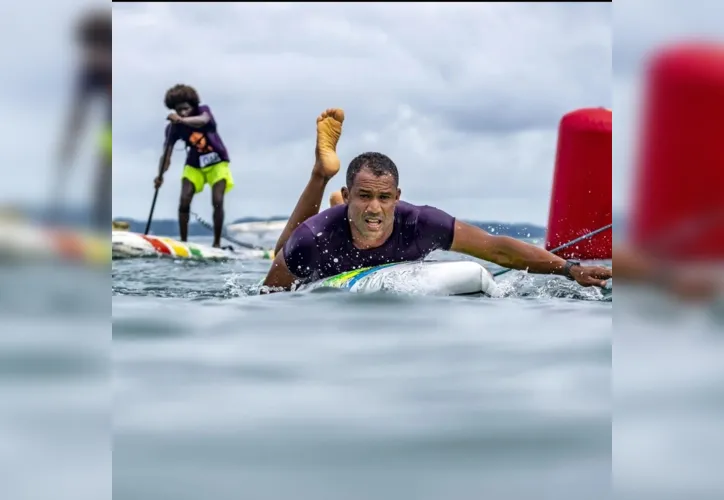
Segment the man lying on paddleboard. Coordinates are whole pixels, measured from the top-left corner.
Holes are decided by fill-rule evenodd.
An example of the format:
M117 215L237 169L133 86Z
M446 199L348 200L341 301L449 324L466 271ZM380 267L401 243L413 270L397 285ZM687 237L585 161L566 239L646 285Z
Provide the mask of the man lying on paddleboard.
M171 123L166 127L166 139L159 167L159 175L154 180L154 184L157 189L162 185L164 173L168 170L174 145L179 140L184 140L187 150L186 164L182 174L182 183L179 207L179 222L180 240L186 243L187 239L191 203L194 195L203 191L206 184L211 185L212 193L214 236L213 247L220 248L224 217L224 196L235 186L229 166L230 159L227 150L218 133L216 122L209 106L201 105L199 96L196 90L189 86L179 84L168 90L164 101L167 109L175 111L168 115L168 119Z
M604 287L613 270L599 266L585 266L573 261L567 261L541 248L511 237L491 235L479 228L457 220L443 211L430 206L418 206L400 200L398 167L386 155L374 152L361 154L351 161L346 172L346 185L341 192L344 202L319 213L326 184L340 170L340 161L335 149L341 135L344 112L340 109L328 109L317 118L316 160L311 177L277 243L274 262L263 284L272 289L290 289L294 283L321 279L359 268L389 263L421 260L436 249L454 251L495 263L506 268L525 270L538 274L554 274L566 276L585 286Z

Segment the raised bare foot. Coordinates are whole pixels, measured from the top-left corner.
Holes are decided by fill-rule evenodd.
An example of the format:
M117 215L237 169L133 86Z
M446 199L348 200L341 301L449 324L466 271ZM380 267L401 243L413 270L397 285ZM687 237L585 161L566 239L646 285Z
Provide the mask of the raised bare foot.
M340 170L340 160L336 152L336 147L342 131L342 126L344 119L344 112L342 109L330 108L323 112L317 119L317 136L315 152L315 164L313 172L327 179L331 179Z

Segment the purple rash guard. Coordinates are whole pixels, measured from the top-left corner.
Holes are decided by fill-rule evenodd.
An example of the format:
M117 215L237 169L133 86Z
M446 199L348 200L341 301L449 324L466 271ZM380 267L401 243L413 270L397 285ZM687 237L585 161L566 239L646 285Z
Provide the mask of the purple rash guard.
M214 117L209 107L202 104L194 116L199 116L205 112L209 114L211 120L201 128L195 128L179 124L168 124L165 131L167 143L172 144L182 139L187 145L187 155L186 164L195 168L201 168L211 166L223 162L230 161L227 150L217 131L217 125Z
M393 232L381 247L369 249L357 249L353 244L350 226L347 216L347 205L339 205L326 210L312 217L297 227L283 248L284 256L287 267L294 276L305 281L321 279L359 268L397 262L419 261L435 250L450 250L453 241L455 218L439 209L428 206L419 206L400 201L396 206Z

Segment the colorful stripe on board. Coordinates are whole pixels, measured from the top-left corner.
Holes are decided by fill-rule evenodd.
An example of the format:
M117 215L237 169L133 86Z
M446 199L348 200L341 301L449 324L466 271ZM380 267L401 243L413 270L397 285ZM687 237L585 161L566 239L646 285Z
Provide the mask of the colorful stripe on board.
M141 237L152 245L157 252L167 255L171 255L170 249L161 241L156 238L145 235L140 235Z
M328 278L323 281L323 286L327 286L341 288L346 288L348 282L352 279L357 275L363 272L374 268L368 267L342 273Z
M347 288L352 288L358 281L367 276L381 269L395 265L399 263L388 263L390 264L385 264L371 268L369 268L363 272L356 275L350 280L346 287Z
M175 241L169 238L163 237L161 240L173 249L174 253L179 257L188 258L189 256L189 251L187 247L183 243Z
M210 259L244 258L272 259L274 255L273 251L263 250L249 250L243 249L237 252L214 248L199 244L182 242L169 237L138 234L137 232L119 236L117 244L114 234L114 255L116 255L115 244L119 247L118 254L123 256L124 248L129 248L128 253L138 255L139 250L143 253L148 253L148 244L150 244L154 252L161 255L176 258L205 260ZM69 252L74 250L69 248Z
M50 234L54 241L59 254L64 258L73 259L83 258L85 255L85 245L83 245L83 241L75 234L67 232L55 231L51 231Z
M390 267L399 263L389 263L381 265L363 268L358 269L342 273L326 279L323 283L324 286L349 289L360 280L365 277L383 268Z

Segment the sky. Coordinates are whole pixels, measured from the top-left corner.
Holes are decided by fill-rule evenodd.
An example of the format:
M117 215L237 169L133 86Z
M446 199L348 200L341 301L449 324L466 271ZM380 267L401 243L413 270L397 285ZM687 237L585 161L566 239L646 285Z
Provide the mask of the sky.
M557 127L562 114L581 107L604 106L616 108L613 160L614 212L627 207L635 145L641 63L655 45L693 36L720 35L724 3L704 0L683 5L673 0L635 0L612 4L418 4L414 9L396 4L114 4L113 201L115 216L147 217L167 113L162 102L166 89L180 81L197 87L205 103L212 107L230 152L237 186L227 198L227 217L285 215L292 209L313 164L314 119L326 107L344 107L347 118L339 149L343 167L358 153L374 150L389 154L399 167L404 200L434 205L462 218L545 224L551 187ZM70 201L86 201L90 190L96 136L86 129L76 169L60 180L54 173L54 158L68 105L76 57L71 45L71 26L83 10L100 2L96 0L45 0L43 9L29 17L23 4L3 5L5 48L22 39L22 48L0 52L5 78L0 79L0 105L14 120L0 123L7 147L0 171L7 180L0 183L0 200L39 203L60 189ZM156 216L175 218L183 157L180 144L156 206ZM203 216L211 216L209 189L196 198L193 209ZM17 176L30 161L37 174ZM178 31L189 25L195 36L179 36ZM101 102L92 119L102 119ZM342 174L328 190L342 185Z
M114 86L113 105L114 155L113 199L114 215L145 217L153 194L152 183L160 157L166 114L162 95L175 83L192 84L215 114L221 135L229 149L236 187L227 197L227 217L287 215L293 208L312 167L316 116L327 107L342 107L347 117L338 150L344 167L363 151L380 151L390 156L400 169L403 199L415 203L435 205L461 218L545 223L551 186L557 126L561 117L574 108L611 105L611 4L447 4L421 4L413 9L399 4L148 4L114 4ZM184 154L179 142L157 204L156 216L175 218ZM209 188L194 199L194 209L202 215L211 213ZM342 185L343 174L332 180L329 191ZM194 36L179 35L188 25Z
M613 10L613 78L614 124L612 176L614 212L627 213L634 187L632 181L634 177L636 146L639 136L638 119L641 103L642 80L646 59L659 48L697 38L724 41L724 29L721 21L724 17L724 3L717 0L696 0L685 3L674 0L634 0L626 2L619 2Z
M286 215L291 211L309 175L313 161L315 117L327 107L342 107L347 117L338 149L344 168L357 153L379 150L392 158L400 169L403 200L433 205L461 218L545 224L551 191L558 124L563 114L582 107L612 106L612 4L513 4L426 3L415 6L396 4L129 3L113 5L114 36L113 67L113 216L147 217L168 112L163 105L164 92L177 82L193 85L216 116L220 132L230 152L236 187L226 198L227 217ZM60 131L70 85L73 57L69 44L50 44L32 36L28 57L14 57L12 67L17 74L30 76L12 84L25 106L17 142L51 151ZM184 153L179 142L156 206L155 217L176 217ZM68 21L85 4L61 0L42 13L54 20L41 27L45 37L69 40ZM67 196L79 201L87 195L94 137L87 137ZM16 183L0 183L0 196L39 198L54 188L53 176L42 176L20 190ZM212 213L209 188L195 198L193 210L206 218ZM331 182L328 193L343 184L343 172ZM2 36L19 35L17 25ZM6 98L5 109L17 101Z

